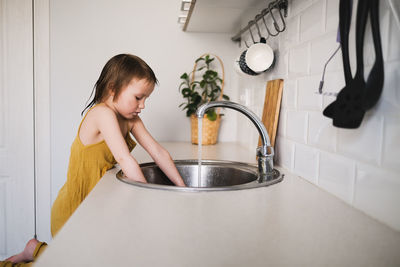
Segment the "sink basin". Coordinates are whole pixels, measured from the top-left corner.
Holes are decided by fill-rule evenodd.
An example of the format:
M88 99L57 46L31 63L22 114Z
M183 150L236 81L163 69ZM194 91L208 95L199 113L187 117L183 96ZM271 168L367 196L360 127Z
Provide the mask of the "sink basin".
M268 186L281 181L283 178L279 171L274 169L273 178L267 181L261 183L257 181L258 175L258 166L244 163L228 161L206 160L202 160L201 173L201 179L199 185L198 174L198 164L197 160L178 160L174 162L187 187L178 187L173 184L159 168L154 162L139 164L148 183L143 183L137 182L127 179L120 170L116 176L121 181L136 186L168 190L191 191L213 191L238 190Z

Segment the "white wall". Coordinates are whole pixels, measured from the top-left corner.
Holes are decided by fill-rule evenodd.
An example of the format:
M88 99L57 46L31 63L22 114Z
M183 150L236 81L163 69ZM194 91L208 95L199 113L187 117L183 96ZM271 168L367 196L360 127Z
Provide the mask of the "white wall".
M239 87L239 99L261 116L266 81L279 78L284 78L284 86L276 149L277 163L333 194L350 204L394 228L400 231L400 214L398 206L400 202L400 96L399 90L400 78L400 52L399 48L400 32L386 1L380 1L380 24L385 66L385 81L383 93L377 105L367 113L360 128L353 130L334 128L332 124L332 120L323 116L321 111L336 98L316 94L325 62L338 46L336 42L339 0L318 0L296 1L292 0L289 4L289 14L287 20L287 30L277 37L271 37L268 43L276 50L277 64L273 70L257 77L241 77L240 83L247 86ZM345 86L341 56L339 52L328 66L324 87L325 91L339 92ZM374 54L370 26L366 30L366 40L364 52L367 76L374 61ZM257 134L254 130L251 137L241 126L238 130L238 140L249 147L254 148L257 144ZM353 74L355 70L354 26L357 1L354 1L353 18L350 39L350 50ZM246 122L239 118L238 126Z
M54 201L59 189L65 181L70 146L77 133L77 129L81 119L80 115L103 66L109 58L120 53L136 54L142 58L153 68L160 83L147 102L142 117L147 127L158 141L190 141L190 129L189 120L177 106L184 101L178 90L181 74L192 70L195 59L204 53L209 52L220 56L225 63L226 75L225 93L236 100L235 92L232 88L232 60L236 51L236 44L230 41L230 34L185 33L177 22L181 0L167 1L158 0L148 1L131 1L121 0L111 1L101 0L71 1L53 0L50 4L51 94L52 164L52 200ZM232 116L225 116L221 126L220 141L236 141L236 114Z

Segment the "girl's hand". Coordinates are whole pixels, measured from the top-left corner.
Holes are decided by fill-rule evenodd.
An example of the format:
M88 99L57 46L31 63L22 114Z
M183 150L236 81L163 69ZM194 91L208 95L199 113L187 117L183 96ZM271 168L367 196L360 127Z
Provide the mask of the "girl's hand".
M181 177L182 182L180 182L176 184L175 185L179 187L186 187L186 185L185 185L183 180Z
M142 121L138 116L132 121L134 121L131 132L140 145L147 151L154 161L173 183L177 186L184 187L186 186L173 161L170 155L167 150L162 147L150 134L145 127Z

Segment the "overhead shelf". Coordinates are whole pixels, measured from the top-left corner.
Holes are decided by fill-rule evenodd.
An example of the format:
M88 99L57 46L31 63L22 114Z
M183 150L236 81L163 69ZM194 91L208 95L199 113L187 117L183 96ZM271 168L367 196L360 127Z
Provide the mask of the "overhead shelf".
M260 32L258 23L262 20L269 36L277 36L280 32L284 31L286 27L284 19L287 15L288 4L288 0L275 0L268 2L260 0L245 1L239 0L182 0L181 9L182 13L178 19L179 23L184 24L183 31L192 32L230 33L236 33L231 39L234 41L240 41L243 33L249 31L254 42L253 35L251 31L252 26L256 26L257 30ZM268 14L271 16L274 30L270 31L269 27L266 23L265 18ZM248 19L249 14L254 17L251 17L246 26L242 28L241 25L244 19ZM279 20L282 25L277 25ZM261 13L259 10L262 8Z
M247 1L239 0L191 0L190 7L186 15L186 19L183 27L183 31L192 32L230 33L235 33L240 27L241 20L244 13L251 11L257 12L258 8L263 1L259 0L251 0Z

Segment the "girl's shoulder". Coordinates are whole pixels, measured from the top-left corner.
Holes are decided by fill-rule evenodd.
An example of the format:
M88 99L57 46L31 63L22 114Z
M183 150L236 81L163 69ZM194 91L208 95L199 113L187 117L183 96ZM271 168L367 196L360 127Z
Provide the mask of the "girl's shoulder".
M101 104L97 104L89 109L85 115L82 121L83 124L93 125L98 125L104 123L110 122L111 119L113 121L118 119L114 111L104 103L99 103Z
M87 116L96 117L101 117L105 115L108 116L106 115L110 116L111 115L116 116L115 112L108 106L107 105L103 103L98 103L100 104L97 104L88 110L87 115Z
M121 129L121 130L126 129L130 131L133 127L136 122L137 124L137 118L132 119L128 120L120 120L117 113L110 107L104 103L101 103L96 105L89 110L87 114L87 120L90 120L91 122L99 127L101 125L110 125L113 123L118 123Z

